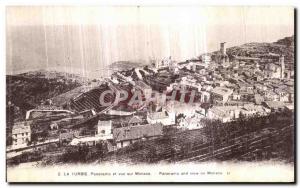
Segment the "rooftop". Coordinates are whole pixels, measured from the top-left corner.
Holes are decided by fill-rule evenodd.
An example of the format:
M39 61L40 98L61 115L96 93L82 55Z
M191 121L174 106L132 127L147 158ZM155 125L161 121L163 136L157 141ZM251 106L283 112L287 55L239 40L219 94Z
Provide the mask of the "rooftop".
M163 134L163 125L161 124L148 124L144 125L140 125L136 126L126 127L117 128L113 130L113 138L117 141L133 140L138 139L145 137L148 137L159 136Z
M141 123L144 121L138 116L133 116L129 121L128 123L131 124L137 123Z
M30 126L27 126L25 122L18 122L16 123L15 123L12 129L12 134L16 134L30 131Z
M220 95L223 95L221 96L225 95L229 95L233 93L233 90L228 88L222 87L217 87L213 89L212 92L213 93Z
M263 98L260 94L256 94L254 95L255 101L256 104L261 104L261 101L262 103L264 99Z
M285 104L283 102L279 101L267 101L264 103L268 106L266 107L273 108L281 108L285 106Z
M239 106L215 106L210 109L214 114L215 114L220 117L225 117L229 115L230 115L231 111L239 110L242 108Z
M142 89L150 89L152 88L145 83L146 82L140 81L136 81L136 86L141 88Z
M151 113L147 116L151 119L162 119L170 117L169 116L169 114L165 111L161 111L163 112L157 112Z
M243 109L244 109L248 111L264 111L264 110L263 106L259 105L249 104L245 104L247 105L244 105Z

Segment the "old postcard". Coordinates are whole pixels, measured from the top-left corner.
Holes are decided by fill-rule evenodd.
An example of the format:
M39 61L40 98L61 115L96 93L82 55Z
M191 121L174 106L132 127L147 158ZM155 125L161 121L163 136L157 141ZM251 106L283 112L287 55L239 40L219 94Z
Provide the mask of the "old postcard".
M294 22L295 15L293 7L218 6L214 7L188 6L6 6L6 150L7 182L169 182L210 182L294 182L295 138L294 128L295 74L296 63L294 56L295 43Z

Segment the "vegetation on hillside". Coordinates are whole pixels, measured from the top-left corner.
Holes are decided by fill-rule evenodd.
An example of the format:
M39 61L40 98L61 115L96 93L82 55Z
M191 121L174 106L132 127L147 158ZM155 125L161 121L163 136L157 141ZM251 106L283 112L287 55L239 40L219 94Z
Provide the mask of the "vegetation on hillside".
M6 75L6 99L7 121L10 122L24 120L26 111L31 109L42 103L45 103L47 99L51 98L55 96L68 91L82 85L82 81L80 80L78 76L70 76L69 74L57 73L47 74L47 72L42 72L38 71L36 72L32 72L16 75Z
M292 37L286 37L277 41L273 43L248 43L240 46L232 47L227 49L227 54L231 56L238 56L255 57L259 58L264 57L267 55L284 55L285 57L286 62L291 63L295 62L294 61L294 36L290 36Z

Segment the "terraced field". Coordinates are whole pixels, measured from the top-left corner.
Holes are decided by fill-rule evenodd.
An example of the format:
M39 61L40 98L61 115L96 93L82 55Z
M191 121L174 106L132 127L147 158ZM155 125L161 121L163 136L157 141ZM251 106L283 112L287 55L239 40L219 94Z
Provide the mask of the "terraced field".
M220 161L233 160L241 160L252 161L257 160L280 159L279 154L280 150L286 147L288 142L292 149L293 135L294 126L287 126L285 127L276 129L274 128L265 128L261 130L229 139L225 143L215 144L205 141L207 140L204 135L203 130L181 131L171 135L140 143L130 148L125 148L116 153L110 155L103 161L132 164L145 163L167 163L174 162L178 163L193 162L200 162L214 160Z

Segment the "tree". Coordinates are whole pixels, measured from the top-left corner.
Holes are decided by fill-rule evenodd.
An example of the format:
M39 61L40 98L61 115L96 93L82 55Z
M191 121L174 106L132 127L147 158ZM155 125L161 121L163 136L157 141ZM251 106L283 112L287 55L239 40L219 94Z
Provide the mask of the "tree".
M102 159L107 155L108 151L107 143L102 141L96 144L96 148L97 152L96 152L98 156Z
M157 150L155 146L151 146L147 151L147 157L146 155L147 162L150 162L151 163L155 161L157 157Z
M80 145L78 149L78 151L79 161L83 161L86 162L89 158L89 151L90 153L89 148L89 146L85 144L81 145Z

